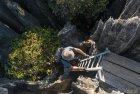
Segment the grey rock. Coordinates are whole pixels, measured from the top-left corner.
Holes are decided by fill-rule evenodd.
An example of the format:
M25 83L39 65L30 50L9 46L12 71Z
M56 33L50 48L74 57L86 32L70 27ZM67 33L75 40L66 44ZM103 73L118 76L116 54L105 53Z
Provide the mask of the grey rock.
M104 24L102 20L101 19L98 23L98 25L93 35L90 36L90 38L96 42L100 40L99 39L104 27Z
M19 22L21 22L25 28L28 28L38 26L40 25L39 21L25 10L21 7L18 3L7 0L7 2L5 2L9 10L15 15Z
M83 35L81 33L80 35L80 31L79 33L75 25L72 25L69 21L58 34L58 35L60 39L61 46L66 47L66 46L70 46L79 47L80 43L83 39Z
M0 46L1 44L0 48L6 48L10 46L8 45L10 40L18 37L19 36L16 32L11 29L6 25L0 22Z
M0 71L1 69L0 74L0 78L3 73L3 69L4 65L8 62L7 61L9 50L9 44L12 39L19 37L20 36L6 25L0 22L0 55L1 57L0 62L1 66Z
M124 9L119 18L122 19L127 19L131 17L138 16L140 17L140 0L127 0L126 5Z
M114 18L115 19L119 17L125 6L127 0L111 0L109 5L108 6L105 10L102 16L103 16L103 19L101 20L107 20L110 16Z
M72 83L71 79L67 79L65 80L58 80L53 83L54 84L48 85L50 86L46 89L46 93L44 94L71 94L72 90L71 89L71 81Z
M23 32L24 28L24 27L21 22L19 22L17 18L7 7L4 1L0 1L0 13L1 17L0 15L0 21L4 23L5 24L6 24L17 32L20 33L21 33L22 30Z
M109 42L108 39L108 33L111 29L113 22L113 18L111 18L107 20L106 23L105 25L104 23L103 31L100 33L99 31L100 35L97 36L100 36L99 41L95 44L97 44L98 49L103 49L108 45L107 42ZM98 32L98 31L97 30L97 32ZM95 34L96 34L96 33L95 32ZM103 40L103 38L104 38L104 39Z
M8 90L5 88L1 88L0 86L0 94L8 94Z
M73 82L72 84L73 94L123 94L125 93L118 91L120 90L117 90L114 88L104 83L97 81L99 80L89 78L87 77L79 77L77 80L77 82Z
M72 83L72 88L74 92L74 94L95 94L95 92L99 85L98 81L96 80L93 81L91 78L80 77L78 78L76 83Z
M97 46L99 50L103 50L107 47L113 52L120 54L126 53L130 55L130 52L132 55L132 53L134 54L135 52L136 58L140 57L139 56L139 49L138 51L139 47L139 43L138 41L140 38L140 19L138 16L131 18L124 20L126 19L118 19L114 20L113 18L108 19L104 24L103 30L101 33L101 31L97 29L95 33L94 33L96 37L97 33L98 33L100 37L98 41L96 41ZM101 27L101 23L99 23L100 28ZM134 58L135 56L133 56L129 58ZM134 46L135 44L135 48ZM132 48L133 46L133 50Z
M26 81L16 81L11 82L9 80L0 79L0 84L4 83L6 84L1 87L7 88L9 92L8 94L125 94L121 92L112 87L111 87L108 85L104 83L100 82L95 79L93 79L85 77L80 77L76 80L78 81L72 83L71 79L63 80L58 80L52 83L48 83L48 81L46 84L45 80L41 81L34 82ZM9 85L9 81L10 83Z
M48 85L43 81L35 81L37 82L27 81L13 80L3 79L5 78L1 79L0 80L0 87L3 87L8 89L9 93L7 94L44 94L46 93L41 93L46 89L44 88ZM44 85L43 87L42 89L42 85Z
M52 13L48 6L46 1L44 0L21 0L23 1L17 0L13 0L24 6L25 10L26 9L34 16L44 25L44 24L48 26L50 26L50 25L55 28L58 29L56 28L60 28L60 26L57 20L57 19Z
M6 88L7 88L9 92L8 94L72 94L73 91L71 89L71 80L67 79L69 80L64 80L62 81L58 80L52 83L48 83L48 82L44 80L42 81L30 82L32 81L14 81L10 83L12 84L4 83L6 84L2 86Z

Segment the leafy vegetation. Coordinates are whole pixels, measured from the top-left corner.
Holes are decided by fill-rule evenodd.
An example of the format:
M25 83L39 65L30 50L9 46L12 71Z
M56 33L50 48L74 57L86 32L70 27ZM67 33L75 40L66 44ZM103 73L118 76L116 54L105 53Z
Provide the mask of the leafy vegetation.
M106 6L109 2L109 0L48 0L50 8L52 9L55 14L68 19L71 20L75 18L76 17L81 15L86 17L89 18L94 17L98 17L98 14L104 10Z
M36 28L34 29L28 30L27 32L23 33L21 38L19 39L13 40L11 43L11 53L9 56L9 62L11 63L11 67L8 70L8 75L11 77L21 79L30 80L35 81L41 79L42 75L48 75L51 73L52 69L50 66L50 62L51 64L56 62L54 56L54 55L59 44L56 32L53 31L55 30L48 28Z

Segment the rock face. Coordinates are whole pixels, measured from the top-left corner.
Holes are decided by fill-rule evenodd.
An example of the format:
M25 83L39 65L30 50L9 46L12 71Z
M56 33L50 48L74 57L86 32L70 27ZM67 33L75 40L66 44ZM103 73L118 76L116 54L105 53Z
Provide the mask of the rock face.
M125 94L121 92L112 87L111 87L108 85L104 83L100 83L102 82L99 83L97 80L89 78L81 77L78 78L76 83L72 83L73 94Z
M140 42L138 41L140 38L140 4L140 0L127 0L126 3L125 7L119 18L119 19L114 20L113 18L109 18L104 24L102 21L99 21L98 26L96 30L92 36L91 34L91 38L96 41L98 48L98 49L103 50L107 47L112 51L116 53L121 54L129 58L137 61L140 62L140 58L139 54L140 50L139 51L140 44L139 46Z
M90 78L80 77L78 78L76 83L72 83L72 89L73 87L74 94L94 94L99 85L99 82L98 81L94 81Z
M5 88L1 88L0 86L0 93L3 94L8 94L8 90Z
M7 25L14 30L16 31L14 32L20 33L25 32L23 31L27 28L43 25L43 26L45 25L46 26L50 26L56 29L60 29L62 26L64 21L63 21L57 17L55 16L49 8L49 6L48 6L46 1L44 0L21 0L23 1L19 0L1 0L0 3L0 21ZM62 23L60 22L62 21Z
M96 42L98 47L98 49L103 50L107 47L112 51L119 54L131 51L132 49L130 48L134 46L132 45L135 45L136 41L140 39L140 18L138 17L132 17L134 18L130 18L126 20L122 19L117 19L115 20L112 18L109 19L104 23L100 21L97 29L92 37ZM139 53L138 51L137 54ZM136 55L136 52L135 53Z
M4 90L8 91L8 94L124 94L119 91L108 85L104 83L99 83L97 80L85 77L80 77L76 80L78 81L72 83L72 81L71 79L63 80L64 81L58 80L53 83L49 83L46 81L45 80L36 82L32 82L18 81L14 82L13 80L13 82L7 79L0 79L0 83ZM1 91L1 87L0 89Z
M126 5L123 12L121 14L119 18L122 19L127 19L131 17L138 16L140 17L140 0L127 0Z
M83 39L83 35L79 33L81 32L78 32L76 26L71 24L71 23L68 22L64 27L58 34L58 35L60 39L61 46L66 47L66 46L70 46L79 47L80 43Z
M1 13L0 19L1 21L9 26L11 26L9 27L13 29L18 33L22 33L26 27L27 28L38 26L40 25L39 21L34 17L26 11L18 4L14 2L6 0L4 1L0 1L1 8L0 9L0 15Z
M22 5L23 6L25 6L23 7L29 11L29 13L30 13L38 19L41 23L41 24L49 26L49 25L57 29L61 27L60 26L58 22L56 17L52 14L47 4L48 3L44 1L46 0L21 0L23 1L17 0L13 0L15 1Z
M15 30L17 31L15 32L21 33L22 30L23 32L24 27L18 20L15 16L15 15L11 13L11 12L7 7L3 1L0 1L0 13L1 17L0 15L0 21L7 25L11 28Z
M4 24L0 22L0 63L1 61L0 66L0 78L4 72L3 73L3 69L4 65L7 63L7 59L8 55L7 57L8 53L9 45L10 40L18 37L19 35L16 33L14 31Z
M107 20L109 16L110 17L110 16L112 17L115 18L115 19L119 17L122 11L123 10L127 0L111 0L110 2L111 2L107 7L105 10L101 18L102 18L102 20ZM102 18L103 17L103 18Z
M24 27L28 28L38 26L40 25L39 21L34 17L22 8L18 3L10 1L6 1L8 2L5 2L7 7L8 7L8 8L16 17L22 24Z
M16 81L10 82L10 85L8 80L7 82L5 79L0 79L0 83L1 84L0 86L1 86L8 89L8 94L62 94L60 93L64 94L62 93L66 94L64 93L68 94L72 94L71 85L71 79L60 81L62 80L58 80L53 83L51 83L45 80L35 82L25 81ZM2 83L1 81L2 80Z
M138 51L139 47L139 43L140 43L138 40L140 39L139 33L140 34L140 15L140 0L127 0L126 3L125 7L119 18L119 19L114 20L113 18L110 18L104 23L100 20L98 24L98 26L96 30L92 36L91 34L91 38L96 41L98 48L98 49L103 50L107 47L112 51L116 53L121 54L135 60L140 62L139 55L138 55L140 51L139 49Z

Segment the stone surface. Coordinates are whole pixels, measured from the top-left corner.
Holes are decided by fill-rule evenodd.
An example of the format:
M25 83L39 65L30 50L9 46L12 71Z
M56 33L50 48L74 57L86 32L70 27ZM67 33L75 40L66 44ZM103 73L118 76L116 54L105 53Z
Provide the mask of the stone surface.
M78 78L76 83L72 83L72 87L74 92L74 94L94 94L96 90L99 85L98 81L94 81L96 82L92 81L92 79L90 78L80 77Z
M107 47L113 52L124 55L125 56L129 57L129 58L137 61L140 62L139 55L140 50L139 49L140 45L139 44L140 34L139 30L140 32L140 18L137 16L135 17L124 20L125 19L118 19L114 20L113 18L108 19L104 24L103 26L103 23L99 23L98 27L100 27L101 28L97 28L97 29L94 34L93 34L91 38L96 41L98 49L103 50Z
M7 88L9 92L8 94L72 94L73 91L71 89L71 81L70 79L61 81L62 80L58 80L52 83L47 83L49 82L44 80L35 82L27 81L14 81L10 83L8 82L10 81L5 81L6 80L4 79L0 79L0 84L1 84L0 87L2 87ZM4 81L4 82L1 83L1 81Z
M66 47L66 46L70 46L79 47L80 43L83 39L83 35L81 33L80 35L80 31L79 33L75 25L72 25L69 21L58 34L58 35L60 39L61 46Z
M13 81L6 79L0 79L0 87L7 88L8 92L8 94L125 94L121 92L112 87L110 87L110 86L106 84L101 82L99 83L97 80L86 77L79 77L76 82L74 82L72 83L71 79L64 80L62 81L63 80L58 80L52 83L48 83L48 82L44 80L42 81L33 82L27 81Z
M138 40L136 40L134 44L133 44L129 50L122 54L122 55L126 56L126 57L134 60L140 62L140 53L139 55L140 51L140 41Z
M20 23L14 14L12 14L12 13L7 7L4 1L0 1L0 13L1 17L0 15L0 21L7 25L11 28L15 30L17 31L15 32L22 33L20 32L24 30L24 27L21 22Z
M68 80L64 80L62 81L58 80L51 85L46 89L46 93L44 94L60 94L58 93L62 94L65 93L63 94L67 93L65 94L71 94L72 90L71 89L71 83L72 83L71 79L66 79Z
M122 19L127 19L131 17L138 16L140 17L140 0L127 0L125 7L119 18Z
M5 88L1 88L0 86L0 94L8 94L8 90Z
M89 37L96 42L98 42L101 34L103 30L104 26L104 24L102 20L101 19L98 23L98 25L94 33L95 34L93 34Z
M140 48L140 42L138 41L140 38L139 33L140 35L140 17L140 0L127 0L125 6L125 7L121 14L119 18L115 20L113 18L109 18L104 24L102 21L99 21L98 26L94 33L94 34L91 35L91 40L92 38L95 42L96 40L97 47L100 51L104 50L107 47L112 51L119 54L123 55L129 58L137 61L140 62L140 58L139 60L140 54L139 56Z
M44 0L21 0L23 1L19 0L3 0L3 1L1 0L0 3L0 21L1 21L6 24L14 30L19 33L22 33L25 29L25 28L38 26L42 25L42 26L46 25L44 26L50 26L56 29L58 29L62 28L62 24L63 25L65 21L64 21L60 18L55 16L49 8L46 1Z
M107 20L110 16L115 19L117 19L120 15L124 8L127 0L110 0L110 3L105 10L101 16L103 16L100 18L104 21Z
M15 15L19 22L21 22L24 27L28 28L38 26L40 25L39 21L29 13L21 7L18 3L10 1L6 1L6 3L5 1L6 5L11 12Z
M20 36L16 33L6 25L0 22L0 63L1 61L0 65L1 69L0 67L0 78L2 76L3 72L4 65L7 63L7 59L8 55L9 51L8 53L9 49L8 51L9 47L9 44L10 40L11 40L15 38L19 37Z
M140 25L139 27L140 22L140 18L138 17L134 17L126 20L120 19L113 20L115 19L112 18L108 19L104 24L104 27L103 24L101 23L100 22L98 27L99 27L103 26L103 29L101 28L96 30L95 33L94 33L97 38L93 37L92 36L93 40L95 39L97 43L98 49L103 50L107 47L112 51L119 54L122 53L123 53L129 50L130 52L130 49L140 37L139 34L140 34L139 30L140 32ZM98 34L98 38L96 35ZM103 30L100 30L101 29Z
M73 94L125 94L121 92L112 87L111 87L108 85L104 83L100 82L99 82L95 79L93 79L85 77L80 77L78 78L76 83L72 83Z
M23 1L19 0L12 0L18 2L20 4L26 9L30 12L28 13L30 13L38 19L42 24L43 25L45 25L50 26L50 25L55 28L57 29L61 27L58 20L57 19L52 13L48 6L46 1L44 0L21 0Z

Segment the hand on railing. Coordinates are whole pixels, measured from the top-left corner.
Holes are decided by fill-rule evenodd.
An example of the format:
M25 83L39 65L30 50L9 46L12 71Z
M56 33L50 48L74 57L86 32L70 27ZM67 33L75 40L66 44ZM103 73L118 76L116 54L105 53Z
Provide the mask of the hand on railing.
M86 54L85 55L86 58L90 57L90 55Z
M82 67L74 66L72 66L71 69L73 71L86 71L86 69Z

